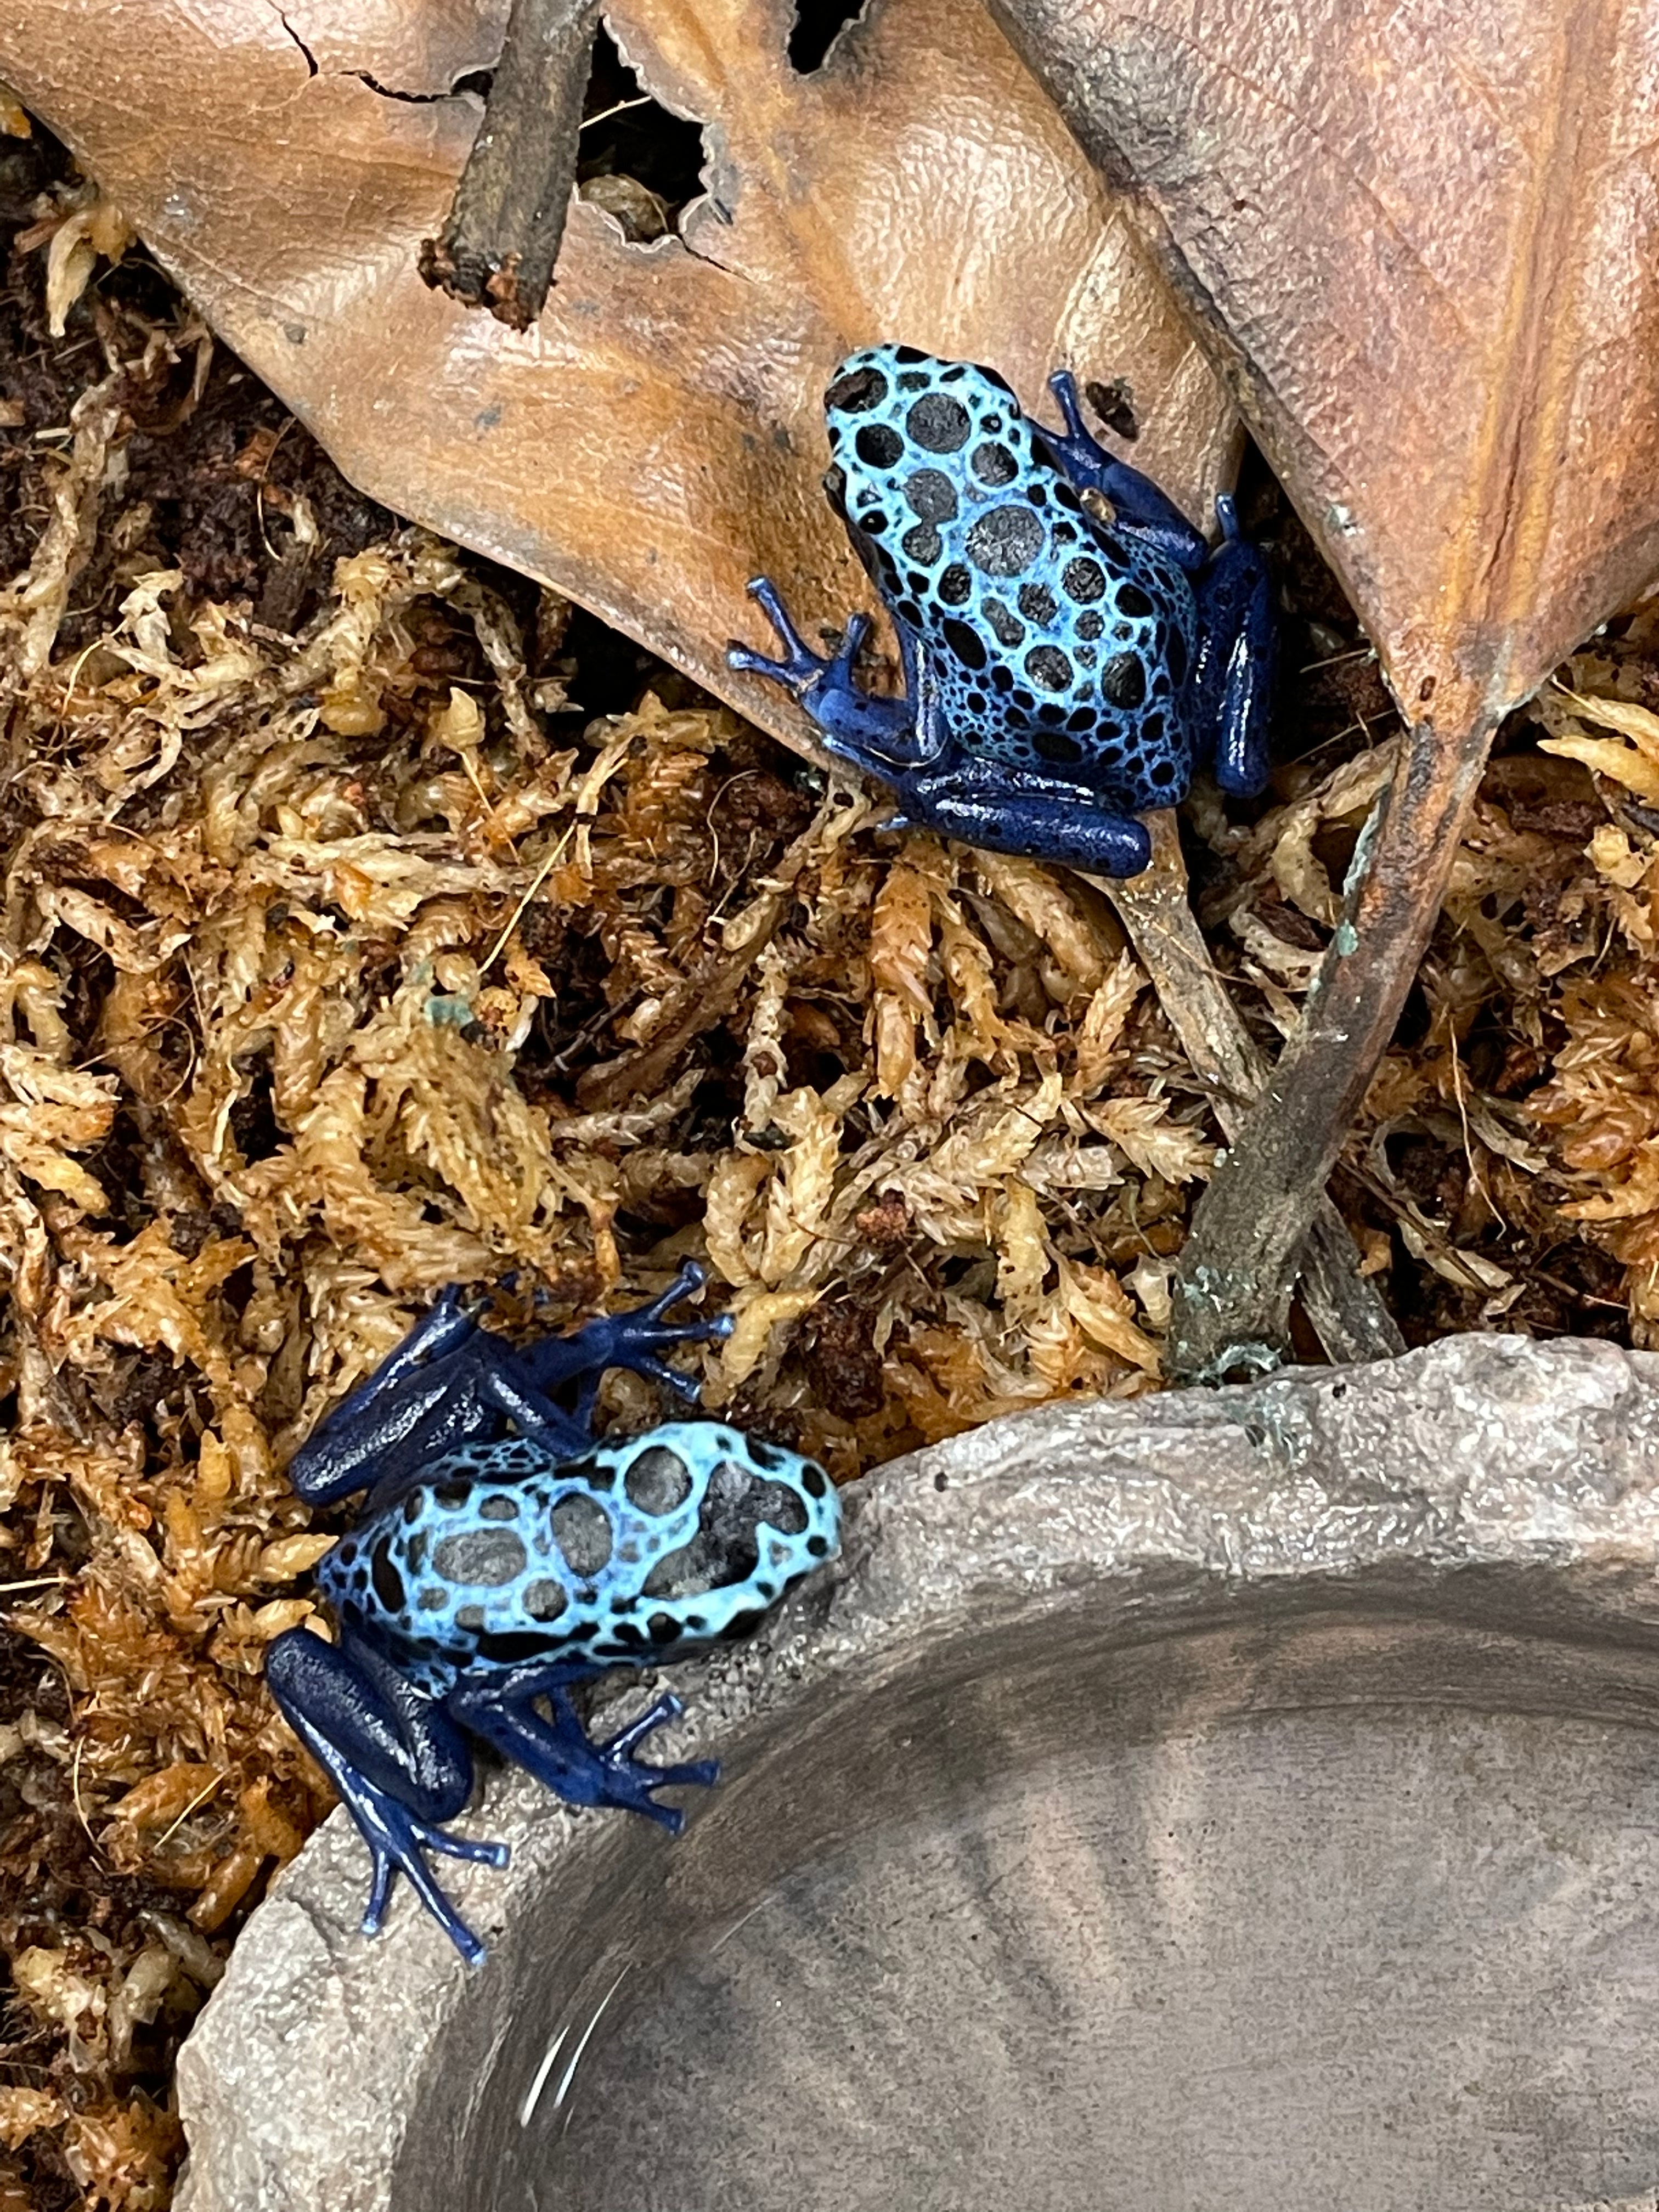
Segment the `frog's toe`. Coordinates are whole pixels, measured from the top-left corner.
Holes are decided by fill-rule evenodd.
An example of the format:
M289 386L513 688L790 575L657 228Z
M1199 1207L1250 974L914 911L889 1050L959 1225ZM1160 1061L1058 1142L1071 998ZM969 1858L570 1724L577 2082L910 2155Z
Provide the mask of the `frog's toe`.
M657 1728L681 1716L684 1710L683 1701L672 1692L667 1692L610 1739L594 1747L600 1756L606 1759L629 1752Z
M684 1710L681 1700L671 1693L663 1697L612 1737L592 1747L605 1772L600 1802L616 1808L641 1813L678 1835L684 1826L684 1814L679 1808L657 1803L653 1792L665 1787L711 1787L719 1780L720 1768L718 1761L702 1760L660 1767L647 1765L633 1757L634 1748L658 1728L679 1716Z
M369 1899L361 1924L364 1934L377 1935L382 1927L395 1873L404 1873L427 1910L470 1966L482 1963L486 1948L461 1918L427 1865L424 1853L433 1851L461 1861L505 1869L510 1861L510 1846L496 1842L474 1841L449 1835L441 1827L419 1819L359 1776L349 1803L353 1816L370 1848L373 1867Z
M726 665L735 672L754 674L787 684L796 680L792 665L762 653L736 641L729 641L726 653Z
M688 1402L696 1402L702 1388L697 1379L671 1367L662 1355L678 1345L724 1340L731 1333L733 1324L730 1315L701 1315L683 1322L670 1322L662 1317L666 1310L703 1285L704 1272L691 1262L669 1290L643 1310L611 1318L607 1325L611 1330L610 1364L625 1364L635 1372L666 1388Z
M649 1352L640 1352L629 1362L634 1372L670 1391L688 1406L700 1402L702 1388L699 1379L672 1367L668 1363ZM708 1332L696 1332L698 1340L706 1340Z
M730 1334L732 1325L731 1316L699 1314L682 1323L668 1323L664 1317L672 1309L703 1288L708 1281L708 1270L696 1261L687 1261L667 1289L635 1316L623 1318L635 1321L641 1331L648 1331L651 1340L663 1345L720 1339Z
M1048 389L1062 411L1067 437L1093 447L1096 443L1084 419L1075 374L1068 369L1057 369L1048 378Z
M748 592L764 612L784 650L781 659L763 655L734 640L728 644L727 665L737 672L760 674L798 689L819 680L830 664L807 645L790 616L775 584L764 575L750 580Z

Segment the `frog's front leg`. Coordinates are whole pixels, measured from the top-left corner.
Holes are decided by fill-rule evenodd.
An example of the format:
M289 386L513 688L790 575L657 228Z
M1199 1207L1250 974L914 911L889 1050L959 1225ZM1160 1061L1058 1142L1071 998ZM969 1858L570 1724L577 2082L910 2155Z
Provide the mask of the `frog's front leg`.
M1075 489L1098 490L1112 505L1116 520L1139 543L1151 546L1189 574L1200 568L1211 556L1208 542L1156 483L1104 448L1085 424L1075 376L1069 371L1056 371L1048 385L1066 421L1066 430L1061 435L1034 424Z
M331 1778L370 1850L374 1875L362 1929L375 1934L382 1923L394 1871L403 1870L425 1905L471 1965L482 1960L485 1948L459 1917L426 1865L425 1851L504 1868L510 1855L505 1844L470 1842L447 1835L441 1826L464 1810L473 1788L472 1762L465 1739L446 1711L409 1684L386 1657L348 1632L337 1649L305 1629L293 1629L274 1639L265 1656L265 1682L291 1727Z
M662 1353L679 1344L721 1340L731 1334L733 1324L730 1315L702 1316L678 1324L665 1318L671 1310L704 1286L707 1273L697 1262L688 1261L665 1291L649 1304L618 1315L594 1316L568 1337L543 1339L517 1355L522 1371L538 1391L546 1396L575 1381L580 1385L570 1418L586 1431L602 1376L608 1368L623 1367L672 1391L689 1405L698 1403L702 1390L697 1378L669 1366Z
M718 1779L718 1763L706 1760L656 1768L633 1759L633 1750L647 1735L684 1711L679 1698L667 1694L613 1737L596 1744L588 1735L568 1698L574 1674L568 1662L529 1662L502 1675L458 1683L447 1698L448 1708L469 1731L493 1745L568 1802L575 1805L611 1807L643 1814L678 1835L685 1818L680 1808L656 1803L653 1792L668 1786L710 1786ZM553 1714L550 1724L535 1708L544 1696Z
M872 628L869 617L859 612L849 619L838 651L828 659L806 646L769 578L753 579L747 588L776 630L786 657L775 660L733 640L728 646L726 662L734 671L765 676L788 687L823 734L827 751L882 781L893 781L896 768L922 763L936 756L943 738L925 713L919 715L914 659L904 640L908 696L879 697L859 689L854 678L855 663Z
M1213 779L1224 792L1249 797L1264 788L1270 769L1269 732L1277 654L1277 634L1269 574L1261 550L1240 534L1234 501L1223 495L1215 502L1224 538L1193 580L1199 616L1199 650L1193 674L1193 727L1202 737L1213 732Z

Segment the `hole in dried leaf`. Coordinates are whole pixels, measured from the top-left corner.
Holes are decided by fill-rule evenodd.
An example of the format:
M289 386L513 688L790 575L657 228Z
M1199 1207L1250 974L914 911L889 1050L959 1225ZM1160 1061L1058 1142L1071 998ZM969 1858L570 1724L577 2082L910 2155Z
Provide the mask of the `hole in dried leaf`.
M862 16L864 8L855 0L797 0L796 20L787 46L788 60L798 72L807 75L823 66L842 30Z
M629 242L645 244L673 231L684 208L703 191L702 173L708 156L700 124L672 114L653 97L622 57L603 23L598 30L584 109L577 172L578 189L583 199L599 205L618 223Z

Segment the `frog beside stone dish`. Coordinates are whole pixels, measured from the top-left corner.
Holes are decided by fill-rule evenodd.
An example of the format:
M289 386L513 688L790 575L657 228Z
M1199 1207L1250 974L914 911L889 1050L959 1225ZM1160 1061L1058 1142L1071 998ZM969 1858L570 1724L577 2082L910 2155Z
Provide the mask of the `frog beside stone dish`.
M698 1386L665 1362L670 1346L726 1334L723 1317L672 1323L665 1316L704 1280L690 1265L653 1304L519 1349L480 1327L457 1290L446 1291L403 1345L325 1419L289 1468L294 1488L313 1504L369 1490L356 1525L320 1562L316 1580L337 1626L334 1644L297 1628L272 1641L265 1678L289 1724L329 1775L369 1848L374 1869L364 1931L381 1925L394 1873L400 1870L469 1963L484 1953L430 1873L426 1851L503 1867L507 1847L447 1834L473 1791L471 1736L491 1745L572 1804L634 1810L678 1833L684 1814L656 1800L659 1789L714 1784L714 1762L652 1766L634 1756L643 1740L683 1710L668 1694L608 1740L592 1740L569 1693L612 1668L658 1666L740 1636L838 1547L839 1503L822 1468L714 1420L672 1420L630 1440L594 1440L589 1423L603 1372L624 1366L696 1402Z
M733 642L729 665L787 685L818 727L825 750L894 788L902 809L896 820L982 847L1122 878L1147 866L1152 844L1138 813L1180 802L1201 761L1224 792L1249 796L1265 785L1275 641L1270 587L1261 553L1240 536L1231 500L1217 500L1223 542L1214 549L1153 483L1104 450L1084 426L1074 378L1061 372L1049 380L1066 426L1055 433L1024 416L1011 387L991 370L890 343L859 351L842 363L824 397L832 462L825 488L894 622L902 664L903 696L886 698L860 689L854 669L871 623L854 615L830 658L806 646L769 578L750 586L785 649L778 659ZM1110 503L1105 521L1085 494Z

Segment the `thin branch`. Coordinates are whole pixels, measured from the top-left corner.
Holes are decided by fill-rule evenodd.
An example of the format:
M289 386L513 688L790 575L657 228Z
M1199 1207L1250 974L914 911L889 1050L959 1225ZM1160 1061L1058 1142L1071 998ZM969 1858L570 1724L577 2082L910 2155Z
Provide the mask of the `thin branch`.
M1269 1364L1286 1350L1288 1310L1303 1241L1372 1075L1388 1046L1441 907L1466 817L1478 787L1497 722L1487 714L1450 738L1425 721L1411 730L1390 789L1363 837L1339 927L1309 993L1301 1024L1199 1202L1176 1283L1170 1364L1176 1381L1219 1381L1237 1368Z
M428 284L472 306L482 306L515 331L529 328L542 313L559 252L575 173L579 131L599 12L598 0L514 0L501 58L495 70L480 129L462 173L441 237L422 242L419 270Z
M1166 811L1147 817L1153 838L1152 866L1140 876L1117 881L1089 878L1111 900L1193 1067L1210 1091L1213 1109L1230 1139L1245 1121L1247 1109L1267 1080L1268 1067L1218 977L1190 908L1175 817ZM1404 1349L1403 1339L1376 1290L1358 1271L1358 1253L1337 1208L1326 1196L1315 1210L1301 1256L1304 1307L1328 1355L1336 1364L1390 1357Z

